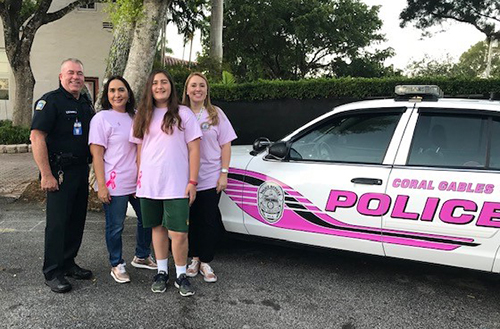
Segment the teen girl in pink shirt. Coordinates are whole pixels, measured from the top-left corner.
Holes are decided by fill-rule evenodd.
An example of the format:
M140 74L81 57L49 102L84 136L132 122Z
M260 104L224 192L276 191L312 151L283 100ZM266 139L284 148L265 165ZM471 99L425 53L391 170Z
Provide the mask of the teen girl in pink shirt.
M122 76L112 76L104 86L101 102L104 109L95 115L90 124L89 142L93 160L93 165L96 177L96 182L94 189L98 191L98 197L103 203L106 221L106 243L112 268L110 274L117 283L125 283L130 282L130 277L125 268L125 262L122 256L122 236L128 203L130 203L135 211L137 216L136 243L135 256L131 263L135 267L156 270L157 266L150 255L151 237L151 229L143 229L139 201L135 196L137 175L136 156L137 146L129 141L130 131L135 113L135 101L133 93L127 81Z
M138 152L137 156L139 169L136 194L140 199L144 227L152 227L153 244L158 266L158 273L155 277L151 288L153 292L165 292L168 281L168 266L169 236L172 241L172 252L175 264L177 278L174 283L183 297L193 295L194 291L186 275L187 255L188 251L189 207L195 199L199 165L201 131L194 115L187 107L178 105L178 99L172 78L164 70L154 70L148 78L140 105L134 120L134 124L130 140L138 145Z
M183 104L189 106L195 115L203 134L200 147L201 157L197 191L197 197L190 210L189 243L189 254L193 259L187 270L187 275L193 277L200 273L206 282L216 282L217 278L210 264L214 257L215 246L223 229L221 219L221 214L218 206L220 198L220 192L226 189L228 171L231 154L231 142L237 137L231 124L221 109L212 105L210 100L209 85L205 76L198 72L191 73L186 81L183 94Z

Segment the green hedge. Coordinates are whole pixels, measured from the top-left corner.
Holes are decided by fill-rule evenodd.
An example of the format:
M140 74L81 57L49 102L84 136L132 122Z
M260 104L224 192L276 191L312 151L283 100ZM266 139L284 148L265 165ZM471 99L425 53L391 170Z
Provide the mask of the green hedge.
M30 135L30 129L21 127L13 127L11 120L0 120L0 144L3 145L8 144L26 144L30 143L29 137Z
M398 77L396 78L364 78L312 79L296 81L263 80L263 81L241 84L231 85L213 84L211 91L211 97L216 100L225 101L252 101L272 99L305 99L345 97L364 98L391 97L394 93L394 86L401 84L436 84L444 91L445 97L454 96L477 95L487 95L491 92L500 92L500 79L461 79L439 78L410 78Z

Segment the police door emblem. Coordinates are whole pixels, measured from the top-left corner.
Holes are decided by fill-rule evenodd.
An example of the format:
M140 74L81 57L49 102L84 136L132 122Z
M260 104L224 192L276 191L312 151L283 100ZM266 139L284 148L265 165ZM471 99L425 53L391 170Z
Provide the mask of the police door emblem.
M259 186L258 193L258 206L260 215L267 221L270 223L275 223L280 220L283 214L284 206L284 192L281 186L273 182L266 182Z

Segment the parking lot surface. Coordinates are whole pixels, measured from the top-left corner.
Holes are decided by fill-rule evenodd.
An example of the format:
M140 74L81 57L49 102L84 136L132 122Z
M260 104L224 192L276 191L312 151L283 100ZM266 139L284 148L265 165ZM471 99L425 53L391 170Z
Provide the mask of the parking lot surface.
M181 297L173 286L173 261L169 262L172 280L165 294L154 294L149 290L153 272L127 266L132 282L128 284L116 284L110 275L104 238L104 219L102 213L89 212L82 246L77 261L80 265L93 270L94 278L90 281L71 281L74 289L68 294L54 294L44 284L41 269L43 258L44 207L40 204L0 201L0 328L281 328L500 328L500 276L480 272L356 254L307 248L296 248L257 241L245 241L229 238L224 240L212 265L219 277L219 282L212 284L205 283L200 276L191 280L197 292L192 298ZM129 263L134 251L134 218L127 220L124 236L124 258Z

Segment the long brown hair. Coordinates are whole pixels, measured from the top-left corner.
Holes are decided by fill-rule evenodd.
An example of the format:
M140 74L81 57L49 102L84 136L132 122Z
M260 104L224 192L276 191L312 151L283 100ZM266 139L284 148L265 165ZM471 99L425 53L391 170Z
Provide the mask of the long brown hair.
M143 138L145 134L149 132L149 128L152 118L155 105L155 99L153 98L152 87L155 75L162 73L166 76L170 84L171 92L167 102L168 111L164 115L162 126L162 130L168 134L173 134L173 127L177 124L178 129L182 131L181 124L181 118L179 114L179 103L173 79L165 70L155 69L150 74L146 83L141 101L139 104L137 113L134 120L134 128L133 135L137 138Z
M206 97L204 101L204 106L207 111L211 125L215 126L219 124L219 118L218 113L215 107L211 104L210 95L210 87L207 78L200 72L193 72L186 79L184 87L182 100L182 104L191 107L191 101L189 95L187 95L187 89L189 81L193 76L197 76L201 77L205 81L207 88L207 93Z

